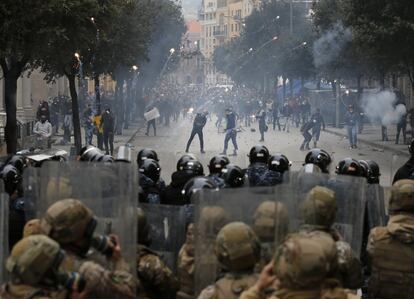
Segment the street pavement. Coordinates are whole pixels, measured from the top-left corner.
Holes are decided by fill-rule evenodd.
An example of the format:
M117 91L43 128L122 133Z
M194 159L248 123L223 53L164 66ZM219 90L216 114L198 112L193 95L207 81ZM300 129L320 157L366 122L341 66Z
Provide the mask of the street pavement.
M359 149L349 149L348 140L344 137L345 129L339 130L328 128L329 132L322 131L318 146L328 151L332 157L331 173L334 172L336 164L343 158L350 157L360 160L374 160L379 164L381 172L381 184L388 187L396 170L409 158L405 153L406 145L398 146L396 151L392 146L386 147L374 142L358 142ZM180 119L177 123L173 122L167 127L157 124L157 137L152 136L152 129L149 136L145 136L146 129L143 125L135 132L135 136L130 140L133 147L133 160L140 149L148 147L152 148L158 152L162 169L162 177L169 183L171 174L175 169L177 160L183 153L192 128L192 119ZM303 163L306 152L298 150L303 139L299 129L291 126L289 133L282 131L273 131L269 124L269 130L265 136L265 142L261 143L268 147L271 153L283 153L293 162L292 170L299 170ZM200 154L199 142L196 136L190 149L203 163L206 173L208 173L207 163L211 157L222 152L224 138L223 127L219 130L214 126L216 118L213 116L204 129L205 154ZM247 154L252 146L259 144L260 135L258 129L258 123L254 123L250 128L243 127L243 131L238 133L237 140L239 146L238 157L229 156L230 160L241 167L245 167L249 164ZM228 154L232 153L233 148L230 141ZM369 127L366 132L369 136ZM362 140L364 135L359 135ZM253 133L251 128L256 129Z

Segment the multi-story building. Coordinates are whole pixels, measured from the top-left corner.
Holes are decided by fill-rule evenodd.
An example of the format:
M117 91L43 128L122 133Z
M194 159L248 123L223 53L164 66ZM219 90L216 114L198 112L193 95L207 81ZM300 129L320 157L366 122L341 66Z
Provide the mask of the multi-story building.
M199 19L201 26L201 38L200 49L203 54L205 59L204 63L205 83L209 85L224 84L229 84L231 81L229 77L216 71L213 61L213 56L215 48L239 36L243 28L243 22L246 17L250 15L254 8L257 7L257 1L253 0L203 0L201 6L199 13Z

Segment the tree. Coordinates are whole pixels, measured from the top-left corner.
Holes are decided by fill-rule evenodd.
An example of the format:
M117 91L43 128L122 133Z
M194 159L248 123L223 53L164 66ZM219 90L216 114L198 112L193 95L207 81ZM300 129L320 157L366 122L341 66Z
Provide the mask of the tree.
M63 6L62 1L56 0L33 1L13 0L2 0L0 3L0 18L2 22L0 29L0 63L2 70L5 83L5 107L7 118L5 132L8 153L15 153L17 149L17 130L16 103L17 81L23 71L30 67L30 63L37 59L42 48L48 45L48 41L51 35L60 34L59 27L50 25L48 21L54 18L57 11L61 11Z

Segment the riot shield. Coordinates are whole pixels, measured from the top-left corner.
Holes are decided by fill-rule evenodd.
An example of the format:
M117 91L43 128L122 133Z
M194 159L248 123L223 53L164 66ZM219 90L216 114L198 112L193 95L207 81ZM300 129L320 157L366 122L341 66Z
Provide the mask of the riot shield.
M373 184L371 185L367 185L366 189L367 193L367 199L366 212L368 224L370 229L379 226L386 226L387 222L387 215L385 207L385 192L384 188L377 184Z
M95 233L100 234L115 234L119 236L121 244L122 253L125 259L135 269L137 230L137 216L135 207L137 206L137 188L136 169L131 164L123 163L115 163L111 165L100 164L76 163L63 164L54 162L47 162L40 168L27 169L24 176L25 191L32 200L31 211L37 218L41 218L50 205L62 199L69 198L78 199L91 209L98 219L98 223Z
M288 184L291 189L295 191L296 197L304 199L309 191L316 186L320 186L328 188L334 191L337 203L336 220L333 227L345 241L349 243L356 254L361 253L363 227L366 202L366 188L367 184L365 178L340 175L338 176L332 176L325 174L298 172L290 172Z
M7 279L7 272L5 268L5 263L7 258L9 254L9 245L8 238L9 232L8 228L9 224L9 209L8 196L3 190L3 184L1 184L0 197L0 242L1 240L0 247L0 261L1 265L0 270L0 283L4 283Z
M223 189L218 191L208 190L203 190L197 193L195 204L195 283L196 295L200 293L205 287L213 283L222 274L224 267L218 263L215 251L215 243L216 237L221 228L230 222L239 221L243 222L251 226L256 232L262 244L272 248L285 237L288 232L293 230L288 221L292 218L298 218L294 215L296 212L295 201L292 197L288 186L276 186L278 187L229 189ZM266 210L270 210L269 214Z
M389 185L392 186L393 184L393 180L395 175L400 168L401 167L409 160L409 156L407 155L395 155L395 154L390 157L390 166L389 164L390 170L390 181ZM387 174L385 171L385 175Z
M186 228L185 207L181 206L160 205L148 204L140 204L141 209L145 212L150 229L149 233L151 241L150 248L160 254L164 262L176 273L176 262L179 251L184 243L186 236Z

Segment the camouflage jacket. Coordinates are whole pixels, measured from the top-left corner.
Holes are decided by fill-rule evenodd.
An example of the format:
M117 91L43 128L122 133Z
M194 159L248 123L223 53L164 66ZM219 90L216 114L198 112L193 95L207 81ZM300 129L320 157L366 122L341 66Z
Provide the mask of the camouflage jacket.
M128 264L122 259L112 265L114 270L109 270L97 263L80 257L69 251L66 251L66 257L62 264L62 269L69 272L77 272L85 278L86 282L86 287L85 291L88 295L89 298L114 299L135 298L137 285L137 281L131 273Z
M223 278L219 280L213 285L209 286L202 291L197 299L238 299L243 292L247 290L255 284L258 278L257 274L237 274L227 273Z
M64 290L50 290L41 288L37 288L26 285L17 285L10 283L6 283L1 287L0 292L0 298L3 299L62 299L71 298L68 292Z
M194 258L194 249L193 245L184 244L179 253L178 258L177 268L179 279L180 285L178 295L177 293L177 298L194 298L194 273L195 269Z
M305 234L310 233L326 233L332 236L332 238L336 241L336 245L338 254L338 270L332 276L337 279L341 282L343 287L354 290L362 287L363 283L362 266L360 261L358 257L357 257L348 243L339 240L336 231L331 229L323 229L322 227L309 225L301 226L300 232Z
M325 298L334 299L359 299L360 297L351 293L350 291L337 287L333 288L329 288L310 290L298 290L282 289L278 290L271 294L267 294L263 292L259 292L259 291L255 286L242 293L239 299L327 299Z
M137 298L147 299L164 298L166 299L171 298L175 298L175 294L178 289L178 282L171 270L167 267L157 254L145 246L141 245L138 245L137 252L137 272L140 283L140 288L138 292Z

